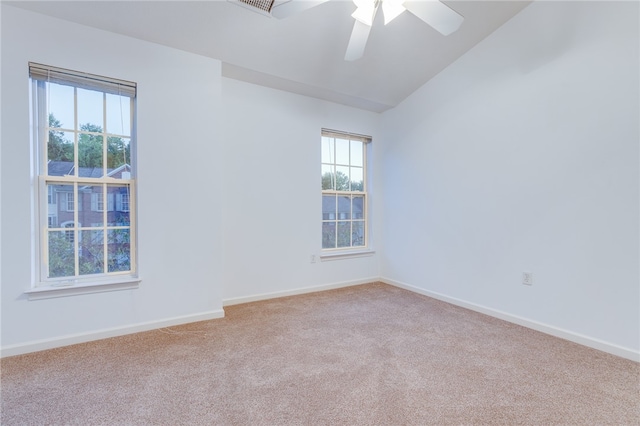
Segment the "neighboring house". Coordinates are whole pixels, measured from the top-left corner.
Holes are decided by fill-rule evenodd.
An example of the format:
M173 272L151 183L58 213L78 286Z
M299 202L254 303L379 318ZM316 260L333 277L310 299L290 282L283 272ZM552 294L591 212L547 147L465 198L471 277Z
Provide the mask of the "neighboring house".
M362 246L366 244L365 238L364 215L364 196L352 195L344 195L324 194L322 197L322 245L323 249L327 249Z
M355 220L364 218L363 211L364 206L362 202L357 201L359 197L354 197L352 204L351 196L337 196L337 205L336 202L336 197L332 195L326 195L321 198L323 199L322 204L323 220L349 220L353 219Z
M129 226L129 193L127 185L119 184L117 179L128 179L131 171L129 164L125 164L115 169L107 169L107 175L114 178L114 184L107 184L106 193L101 185L86 185L78 187L77 196L78 216L79 226L87 227L96 226L103 226L105 208L107 213L106 219L108 226ZM56 185L48 185L48 227L72 227L75 219L73 185L62 184ZM71 175L75 172L73 162L52 161L48 163L48 176L60 176ZM102 173L102 168L87 168L79 167L79 176L89 178L100 177Z

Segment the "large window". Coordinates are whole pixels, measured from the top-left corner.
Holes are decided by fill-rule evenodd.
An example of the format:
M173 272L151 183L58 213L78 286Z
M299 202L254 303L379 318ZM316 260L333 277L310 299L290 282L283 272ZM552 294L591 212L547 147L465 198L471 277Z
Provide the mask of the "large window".
M37 200L39 239L38 261L39 269L38 285L50 286L112 281L136 274L135 249L135 171L132 164L134 119L135 83L31 63L29 67L33 98L34 150L38 184Z
M364 248L368 245L367 238L367 198L366 159L367 145L371 139L367 137L332 131L323 130L321 140L322 147L321 151L322 161L321 169L322 177L322 250L338 250Z

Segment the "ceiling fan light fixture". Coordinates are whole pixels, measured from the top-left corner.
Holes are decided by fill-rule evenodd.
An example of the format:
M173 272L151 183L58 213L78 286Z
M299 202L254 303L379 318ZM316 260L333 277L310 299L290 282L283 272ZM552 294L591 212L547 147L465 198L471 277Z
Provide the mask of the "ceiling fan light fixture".
M404 0L382 0L382 6L384 18L384 25L386 25L406 10L407 9L403 6Z
M358 6L356 10L351 16L357 20L363 23L363 24L371 26L373 23L374 16L376 10L375 3L371 2L372 3L368 3L363 2Z

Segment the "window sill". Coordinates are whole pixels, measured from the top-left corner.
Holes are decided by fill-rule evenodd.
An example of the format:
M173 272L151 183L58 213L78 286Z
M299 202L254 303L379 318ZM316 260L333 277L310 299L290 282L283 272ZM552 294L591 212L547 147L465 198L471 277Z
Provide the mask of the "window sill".
M31 289L25 292L30 300L37 300L87 294L114 291L134 289L138 288L141 280L136 277L128 277L124 278L114 279L80 283L75 283L71 282L54 285L47 283Z
M353 258L366 257L371 256L375 254L375 250L369 249L364 249L362 250L353 250L337 252L330 252L324 253L319 256L322 262L327 261L339 260Z

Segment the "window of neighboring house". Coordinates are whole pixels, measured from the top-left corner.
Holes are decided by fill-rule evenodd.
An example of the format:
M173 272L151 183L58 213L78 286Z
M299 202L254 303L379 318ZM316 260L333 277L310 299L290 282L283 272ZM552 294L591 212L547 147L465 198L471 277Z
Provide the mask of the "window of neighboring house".
M101 191L97 193L92 193L91 196L92 210L95 211L103 211L104 209L104 193L103 195Z
M38 64L29 63L29 72L32 84L35 161L37 165L39 184L39 194L37 198L39 236L38 248L39 268L35 286L51 287L60 282L92 285L119 282L128 278L136 278L135 243L135 172L131 159L134 154L134 133L136 84L130 82ZM116 194L126 195L128 209L116 212L114 208Z
M72 192L67 192L69 193L65 193L66 205L66 211L71 212L73 212L75 208L74 193Z
M63 235L66 240L70 243L74 243L75 239L75 229L74 222L65 222L60 225L61 228L68 229L70 230L65 231L61 231L61 235Z
M116 210L119 211L125 212L129 212L130 208L129 203L129 194L125 193L119 193L121 194L116 194L117 196L116 200L117 202L117 206Z
M321 167L322 179L322 250L361 249L368 247L367 228L367 177L366 158L367 146L372 141L369 137L326 130L323 130L321 140L322 146L321 151L322 163Z
M101 191L96 193L91 193L91 207L92 211L104 211L105 206L104 201L104 195ZM114 193L107 193L107 207L108 211L114 211Z

